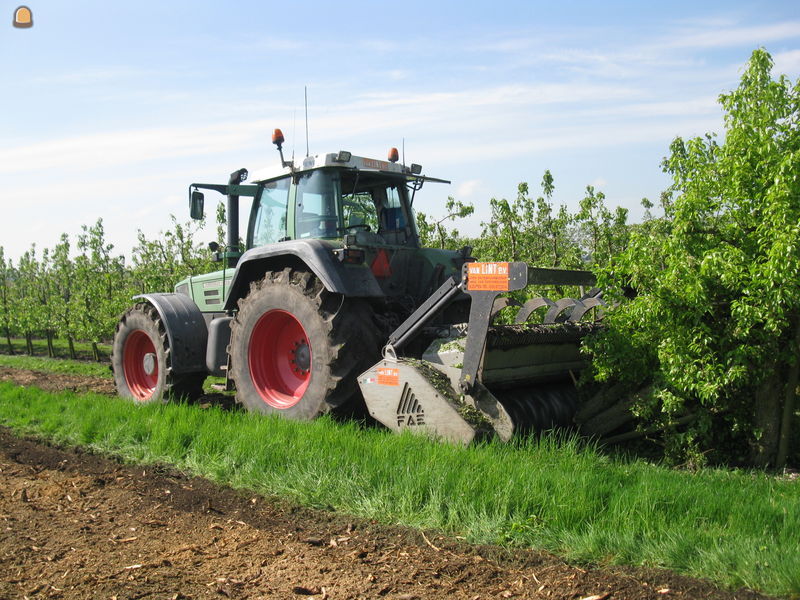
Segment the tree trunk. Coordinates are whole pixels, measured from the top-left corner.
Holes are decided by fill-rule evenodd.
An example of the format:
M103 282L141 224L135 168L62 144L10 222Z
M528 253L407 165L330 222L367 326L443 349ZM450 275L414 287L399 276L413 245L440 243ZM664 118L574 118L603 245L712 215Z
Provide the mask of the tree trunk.
M48 358L55 358L55 352L53 344L53 332L47 329L46 334L46 338L48 354Z
M97 342L93 341L92 344L92 348L94 360L97 362L101 362L101 357L97 343Z
M26 344L26 349L29 356L33 356L34 353L33 348L32 339L32 335L29 331L25 334Z
M15 353L11 339L10 335L10 331L9 327L6 327L6 337L9 354L14 355Z
M73 340L72 336L67 336L69 352L70 358L74 360L77 358L76 355L74 344L74 340Z
M625 394L628 389L627 385L622 383L616 383L609 386L605 386L591 398L580 407L575 416L575 422L579 424L586 422L613 405Z
M755 400L753 426L757 433L758 437L752 441L751 454L751 462L752 466L763 469L775 463L779 439L780 427L782 378L777 365L774 365L772 373L755 392Z
M698 418L698 414L692 413L681 417L677 419L671 424L663 426L654 426L644 429L631 431L607 438L603 438L600 442L603 446L611 445L640 438L672 428L688 424L694 421Z
M603 436L614 431L621 426L631 421L635 418L630 409L637 401L651 393L652 389L648 386L633 394L627 396L609 408L601 412L584 423L580 427L581 433L590 436Z
M780 469L785 468L790 448L791 433L794 416L795 401L797 394L797 388L800 377L800 318L798 318L795 328L795 344L793 349L795 353L794 359L791 364L785 390L784 399L783 411L782 415L777 454L775 464L776 468Z

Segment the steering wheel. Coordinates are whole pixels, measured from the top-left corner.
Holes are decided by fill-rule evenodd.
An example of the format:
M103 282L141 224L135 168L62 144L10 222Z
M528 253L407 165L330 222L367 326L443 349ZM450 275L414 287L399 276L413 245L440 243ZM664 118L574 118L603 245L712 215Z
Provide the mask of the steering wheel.
M366 231L366 232L370 232L371 228L368 224L364 223L359 223L357 224L352 224L345 227L343 228L347 231L355 229L362 229Z

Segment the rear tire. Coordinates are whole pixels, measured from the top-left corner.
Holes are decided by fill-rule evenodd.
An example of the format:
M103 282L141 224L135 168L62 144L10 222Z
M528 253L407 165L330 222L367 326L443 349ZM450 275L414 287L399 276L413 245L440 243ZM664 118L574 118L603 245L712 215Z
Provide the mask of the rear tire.
M236 385L237 401L250 411L268 414L279 414L289 419L310 420L361 398L356 379L358 375L379 358L379 349L371 307L366 302L329 293L313 274L288 268L280 272L267 273L263 280L253 283L247 297L239 301L239 311L232 323L230 347L231 375Z
M113 342L111 359L115 383L119 395L133 400L139 403L164 402L172 398L180 398L194 400L203 394L202 385L206 377L206 373L195 373L176 375L172 373L169 343L165 328L155 308L147 303L139 303L126 311L118 323Z

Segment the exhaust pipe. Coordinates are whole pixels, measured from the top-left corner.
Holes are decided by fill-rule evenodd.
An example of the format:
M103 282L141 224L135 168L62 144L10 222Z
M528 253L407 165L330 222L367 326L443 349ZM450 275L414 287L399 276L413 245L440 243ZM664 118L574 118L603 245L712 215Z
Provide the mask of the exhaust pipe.
M235 268L238 262L240 256L239 241L239 194L228 194L227 199L227 239L226 243L227 247L226 255L228 268ZM239 185L247 179L248 175L247 169L241 168L231 174L228 183L231 186Z

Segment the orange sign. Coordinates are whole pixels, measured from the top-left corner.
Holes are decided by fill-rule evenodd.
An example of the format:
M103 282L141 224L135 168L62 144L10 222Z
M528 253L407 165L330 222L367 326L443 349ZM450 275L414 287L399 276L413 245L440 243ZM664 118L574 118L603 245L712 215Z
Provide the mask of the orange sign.
M375 159L363 158L363 164L365 168L369 168L381 170L387 170L389 166L388 162L376 160Z
M376 382L380 385L399 386L399 368L382 367L377 370L378 377Z
M468 263L468 270L467 289L473 291L509 291L509 262L476 262L474 263Z

